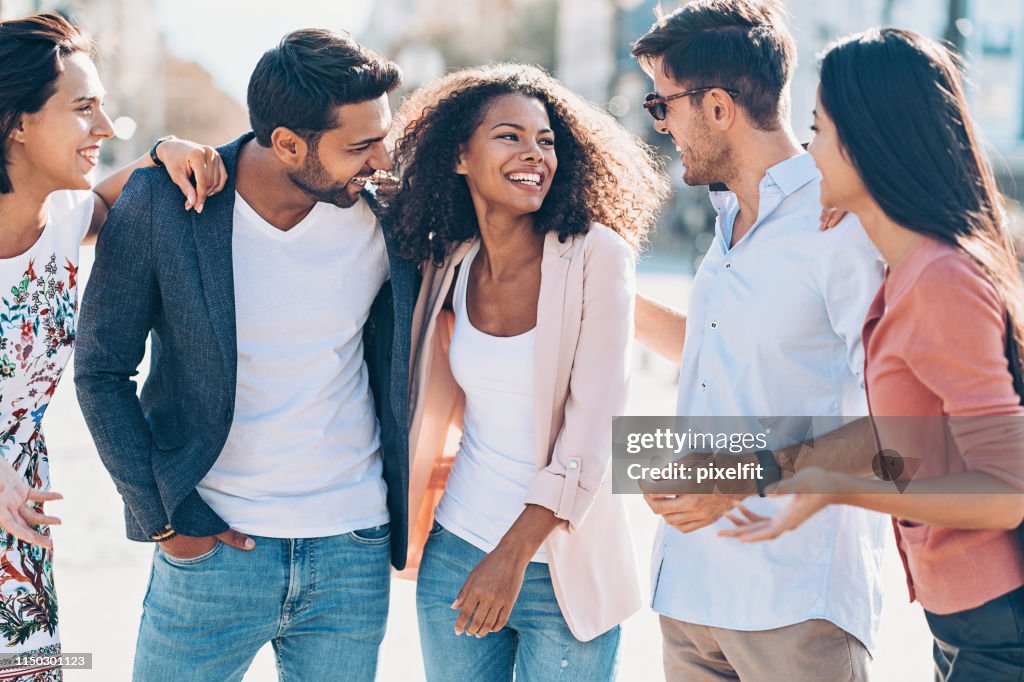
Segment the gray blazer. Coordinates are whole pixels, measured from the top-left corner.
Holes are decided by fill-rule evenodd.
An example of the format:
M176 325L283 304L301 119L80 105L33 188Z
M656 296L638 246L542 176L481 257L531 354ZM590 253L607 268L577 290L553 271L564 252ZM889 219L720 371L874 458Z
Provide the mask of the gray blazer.
M232 260L232 222L238 150L254 136L250 133L219 149L230 176L224 190L207 200L203 214L184 211L182 195L163 169L151 168L134 172L99 236L95 263L83 298L78 330L75 378L80 405L101 457L125 503L127 536L140 542L169 522L181 534L206 537L227 530L227 524L200 497L195 487L217 461L233 419L237 358ZM392 276L375 299L364 332L365 355L381 431L383 470L391 519L392 564L398 569L405 565L408 522L408 431L409 359L411 319L419 283L417 264L398 258L392 241L385 235ZM151 339L151 366L139 397L133 378L144 355L147 337ZM372 196L365 197L377 208Z

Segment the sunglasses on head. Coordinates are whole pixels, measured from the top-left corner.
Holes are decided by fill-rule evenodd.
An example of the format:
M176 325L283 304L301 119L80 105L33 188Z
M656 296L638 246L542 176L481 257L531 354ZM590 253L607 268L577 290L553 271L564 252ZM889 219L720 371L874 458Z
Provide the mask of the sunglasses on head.
M665 121L668 112L667 103L673 100L705 92L716 89L721 89L735 99L740 95L737 90L720 86L705 86L663 97L653 92L646 95L643 106L654 119L658 121Z

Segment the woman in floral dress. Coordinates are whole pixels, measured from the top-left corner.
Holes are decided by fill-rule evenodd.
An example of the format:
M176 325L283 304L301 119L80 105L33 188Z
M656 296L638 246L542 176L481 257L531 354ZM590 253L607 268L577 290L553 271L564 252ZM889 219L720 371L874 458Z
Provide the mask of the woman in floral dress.
M46 526L60 522L43 512L43 503L62 497L49 489L49 463L40 422L71 354L75 339L79 245L93 243L109 209L134 169L163 163L185 195L186 207L201 211L206 197L222 188L227 175L214 149L163 137L151 152L93 187L89 176L97 165L102 142L113 135L112 123L102 108L104 91L92 59L92 46L85 34L56 14L0 22L0 256L0 680L60 680L62 674L51 657L60 653L57 606L52 577L52 546Z

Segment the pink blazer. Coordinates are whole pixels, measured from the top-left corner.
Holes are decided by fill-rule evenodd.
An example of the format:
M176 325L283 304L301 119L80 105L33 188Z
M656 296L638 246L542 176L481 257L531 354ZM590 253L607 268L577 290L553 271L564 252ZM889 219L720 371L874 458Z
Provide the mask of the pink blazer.
M555 232L546 235L542 260L535 347L534 429L537 473L525 502L545 506L564 522L544 541L555 594L569 628L580 641L589 641L636 613L641 604L630 532L622 501L611 493L612 417L623 414L627 398L633 327L635 283L635 255L625 241L607 227L595 223L588 232L560 243ZM452 375L447 355L455 316L442 308L457 267L472 245L472 240L455 248L443 267L424 265L424 277L413 319L411 356L415 368L412 374L409 495L410 537L408 568L399 575L414 577L460 439L464 396Z

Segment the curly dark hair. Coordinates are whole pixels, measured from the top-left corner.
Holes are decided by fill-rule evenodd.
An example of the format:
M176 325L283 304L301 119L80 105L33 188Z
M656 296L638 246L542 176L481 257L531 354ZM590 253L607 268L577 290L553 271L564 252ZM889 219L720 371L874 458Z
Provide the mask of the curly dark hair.
M486 115L488 104L501 95L519 94L539 100L546 108L554 135L558 165L548 194L534 218L534 229L541 234L556 230L561 241L587 231L593 222L607 225L638 250L644 243L670 187L660 159L650 147L618 124L610 115L574 93L538 67L515 64L496 64L459 70L413 92L399 108L393 129L395 166L402 182L387 200L390 231L398 243L400 256L441 265L453 246L479 234L477 219L466 180L455 172L460 146L467 142Z

